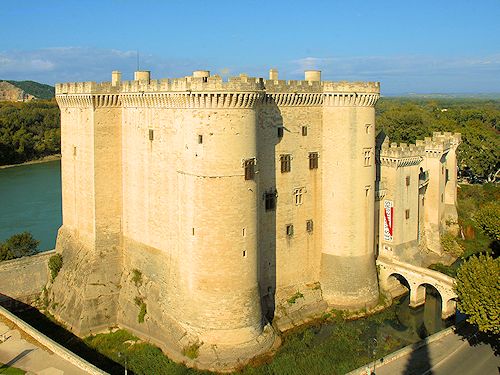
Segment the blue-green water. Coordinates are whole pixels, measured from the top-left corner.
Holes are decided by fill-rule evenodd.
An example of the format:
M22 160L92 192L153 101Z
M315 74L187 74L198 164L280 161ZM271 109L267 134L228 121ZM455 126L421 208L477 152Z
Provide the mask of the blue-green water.
M12 235L25 231L31 232L36 239L40 241L39 250L54 249L58 229L61 225L62 221L61 196L61 181L60 160L43 163L26 165L3 169L0 169L0 241L4 241Z

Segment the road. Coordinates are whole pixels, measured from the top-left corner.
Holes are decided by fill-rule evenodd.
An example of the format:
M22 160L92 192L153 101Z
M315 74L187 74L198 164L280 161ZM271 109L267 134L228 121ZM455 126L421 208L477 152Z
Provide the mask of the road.
M500 356L496 355L491 345L481 342L476 339L468 340L464 339L463 336L456 333L451 333L407 355L385 365L378 365L376 372L377 375L395 375L399 374L410 375L448 375L452 374L469 375L498 375L500 367Z

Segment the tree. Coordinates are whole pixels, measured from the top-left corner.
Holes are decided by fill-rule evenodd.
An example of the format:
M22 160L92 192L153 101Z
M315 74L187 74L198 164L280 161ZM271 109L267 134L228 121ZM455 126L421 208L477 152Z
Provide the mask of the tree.
M36 254L38 251L38 246L40 241L34 239L31 233L27 232L22 233L13 235L3 243L0 244L0 260L7 260Z
M455 288L458 296L458 306L459 310L467 314L469 322L477 325L480 331L496 334L500 334L500 258L494 259L489 255L480 254L479 257L473 256L463 263L458 270Z
M488 203L482 206L474 216L475 219L479 226L485 233L487 235L494 240L500 241L500 203L497 201Z

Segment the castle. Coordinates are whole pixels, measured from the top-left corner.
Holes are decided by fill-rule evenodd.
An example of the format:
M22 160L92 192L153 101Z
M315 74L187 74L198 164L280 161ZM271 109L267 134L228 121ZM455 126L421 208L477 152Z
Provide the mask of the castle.
M64 266L51 287L52 312L80 336L119 325L161 346L172 358L201 368L230 369L275 345L276 335L270 320L283 330L330 307L350 310L374 307L380 299L375 260L378 253L403 257L423 246L440 254L440 236L446 221L456 219L456 149L461 137L457 134L437 134L414 145L392 144L381 136L375 137L375 104L379 97L379 82L323 82L319 71L305 71L305 81L280 81L276 70L271 69L269 80L242 75L225 80L206 71L196 71L190 76L178 79L152 80L148 71L137 71L133 81L121 81L121 72L113 71L111 82L64 83L56 85L56 98L61 110L63 219L57 241L57 250L63 254ZM196 348L195 361L186 357L187 348Z

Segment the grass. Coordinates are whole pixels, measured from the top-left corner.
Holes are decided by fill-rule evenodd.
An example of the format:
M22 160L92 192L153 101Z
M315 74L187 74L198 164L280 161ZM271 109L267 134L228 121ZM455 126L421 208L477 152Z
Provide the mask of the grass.
M203 374L204 372L197 371L176 363L167 358L158 347L141 341L136 337L125 330L117 330L117 331L104 334L93 335L83 339L87 345L103 354L114 361L125 366L125 359L126 357L128 369L133 371L137 375L143 375L155 374L159 375L166 374L178 375L191 374Z
M268 355L256 358L247 366L236 372L238 374L278 375L285 374L295 375L312 374L342 374L372 361L373 337L377 338L379 345L376 351L376 358L392 352L409 343L380 333L379 329L386 320L394 319L396 308L392 307L367 318L346 322L338 312L333 311L324 318L306 327L300 328L283 336L283 344L274 356ZM210 374L208 373L188 368L181 364L175 363L166 357L159 348L141 341L135 336L124 330L90 336L84 340L87 345L120 364L124 364L127 357L128 368L137 374ZM184 354L194 360L198 355L199 343L185 348Z
M21 375L26 374L26 371L13 367L8 366L4 364L0 363L0 374L4 375Z

